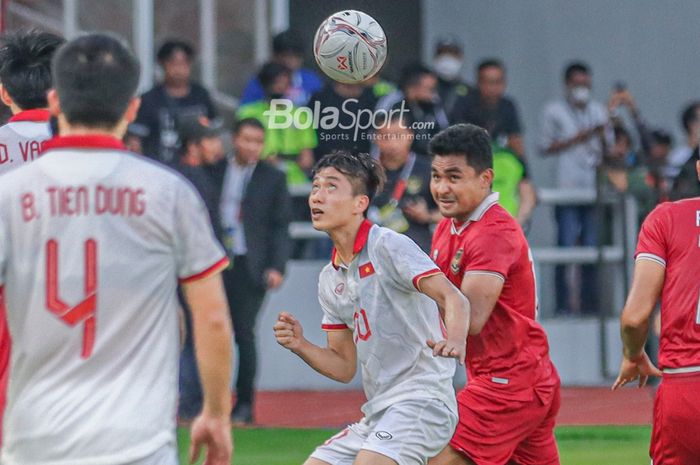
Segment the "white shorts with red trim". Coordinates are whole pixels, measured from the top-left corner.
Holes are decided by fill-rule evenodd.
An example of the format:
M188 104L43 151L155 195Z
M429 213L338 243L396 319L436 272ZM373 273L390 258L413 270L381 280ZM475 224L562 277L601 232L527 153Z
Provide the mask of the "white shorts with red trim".
M311 457L321 460L331 465L352 465L360 450L367 450L387 456L399 465L426 465L429 458L436 456L448 443L455 429L458 420L456 415L443 401L436 399L418 399L398 402L387 409L348 427L332 437L312 453Z

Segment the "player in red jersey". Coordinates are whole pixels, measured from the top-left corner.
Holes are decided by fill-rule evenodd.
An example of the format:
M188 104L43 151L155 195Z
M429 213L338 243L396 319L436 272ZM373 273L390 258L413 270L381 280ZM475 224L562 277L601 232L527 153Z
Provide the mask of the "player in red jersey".
M640 387L645 385L649 376L664 376L656 395L650 453L654 465L684 465L700 463L700 336L700 223L700 196L671 203L663 203L650 213L642 225L635 255L636 260L632 286L621 316L621 334L623 345L623 357L618 378L612 388L616 389L638 378ZM661 327L659 351L659 370L652 364L644 350L649 327L650 316L659 298L661 299ZM700 160L695 167L700 180Z
M0 100L11 109L13 115L7 124L0 127L0 175L8 172L32 161L39 153L42 142L50 137L48 104L46 94L51 86L51 59L55 51L64 41L61 37L43 31L27 31L4 36L0 41ZM4 313L3 300L0 289L0 446L2 442L2 419L5 407L11 343Z
M491 191L493 177L491 141L486 131L478 126L461 124L452 126L435 136L431 142L432 166L431 191L444 217L435 231L431 256L446 275L469 299L472 309L467 355L469 383L457 396L460 419L450 445L431 461L430 465L507 465L549 465L560 464L553 431L560 402L560 379L549 355L547 338L543 328L535 321L537 306L535 279L529 246L517 221L498 204L498 194Z

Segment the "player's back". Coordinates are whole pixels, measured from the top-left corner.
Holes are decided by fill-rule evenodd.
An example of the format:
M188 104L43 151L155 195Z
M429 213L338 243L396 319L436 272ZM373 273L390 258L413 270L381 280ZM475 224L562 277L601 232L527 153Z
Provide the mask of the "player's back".
M0 176L36 159L41 151L41 144L50 137L49 112L45 110L29 110L18 113L11 118L8 123L0 127Z
M48 151L37 161L4 177L0 190L0 285L4 285L6 306L13 345L8 403L4 424L6 435L2 458L3 464L92 464L134 460L151 453L174 440L178 353L177 278L194 276L218 266L222 259L221 248L208 246L212 234L201 199L178 175L142 158L120 150L118 140L102 136L58 139L47 143Z
M636 255L637 259L644 258L654 260L666 267L665 278L661 300L661 333L659 351L659 364L661 368L671 369L700 366L700 198L694 198L662 204L649 214L641 229Z

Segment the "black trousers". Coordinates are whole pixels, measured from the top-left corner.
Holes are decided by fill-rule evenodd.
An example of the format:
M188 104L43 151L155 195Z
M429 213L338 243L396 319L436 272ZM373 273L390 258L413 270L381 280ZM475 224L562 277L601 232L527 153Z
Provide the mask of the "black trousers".
M248 403L252 405L254 398L254 385L257 368L257 355L255 335L256 320L267 291L256 281L249 274L245 256L235 256L233 263L233 267L224 271L223 277L233 325L235 340L239 353L238 374L236 386L238 403Z

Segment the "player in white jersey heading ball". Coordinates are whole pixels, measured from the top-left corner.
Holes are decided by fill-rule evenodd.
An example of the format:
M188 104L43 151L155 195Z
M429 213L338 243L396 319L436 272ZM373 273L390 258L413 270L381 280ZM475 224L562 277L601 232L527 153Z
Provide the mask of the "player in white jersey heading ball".
M327 333L327 347L319 347L305 339L300 323L289 313L281 313L274 327L277 342L294 352L315 370L328 377L346 383L353 379L359 361L367 401L362 408L364 418L339 433L314 451L305 465L422 465L444 447L452 436L457 420L456 402L452 382L455 367L453 357L464 363L470 309L468 300L454 287L426 254L408 237L370 223L365 216L371 199L381 187L384 176L380 165L368 155L337 152L322 158L314 169L313 185L309 200L314 228L328 232L334 244L332 259L319 276L319 301L324 312L322 327Z
M138 110L139 99L134 97L139 79L139 63L119 39L100 33L79 37L60 48L53 60L54 89L48 93L49 110L57 116L60 136L44 143L45 151L37 161L3 176L0 185L0 285L4 293L9 328L13 343L7 406L4 421L5 437L0 464L45 465L177 465L175 426L179 345L176 288L179 278L192 311L195 341L204 392L204 408L192 426L193 452L206 444L208 465L229 465L232 448L229 419L230 397L231 328L225 296L218 272L228 263L223 250L215 240L203 202L192 186L177 174L126 151L120 140Z
M49 119L50 115L46 95L51 86L51 59L55 51L64 42L62 38L50 33L38 31L23 31L3 36L0 40L0 100L11 109L13 115L7 124L0 127L0 175L31 161L38 156L42 142L50 137ZM0 446L2 442L2 420L5 404L10 352L10 339L2 307L2 297L0 294Z

